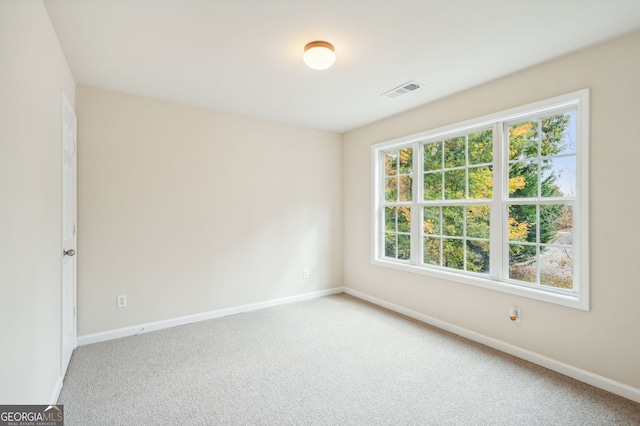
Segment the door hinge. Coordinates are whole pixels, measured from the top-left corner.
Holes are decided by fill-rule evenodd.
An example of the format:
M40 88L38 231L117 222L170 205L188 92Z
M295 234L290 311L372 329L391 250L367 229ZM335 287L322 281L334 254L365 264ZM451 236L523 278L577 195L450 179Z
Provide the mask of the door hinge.
M76 224L77 223L73 223L73 236L75 236L77 231Z

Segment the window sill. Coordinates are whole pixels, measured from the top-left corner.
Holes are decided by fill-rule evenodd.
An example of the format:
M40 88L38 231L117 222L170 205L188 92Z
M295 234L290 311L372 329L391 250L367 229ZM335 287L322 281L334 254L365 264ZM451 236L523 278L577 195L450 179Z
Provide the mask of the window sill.
M374 258L371 263L375 266L385 267L444 280L456 282L514 295L564 306L585 311L589 311L589 301L584 297L581 299L577 293L559 290L556 292L497 281L487 277L458 274L442 270L437 270L415 265L408 262L391 261L387 260Z

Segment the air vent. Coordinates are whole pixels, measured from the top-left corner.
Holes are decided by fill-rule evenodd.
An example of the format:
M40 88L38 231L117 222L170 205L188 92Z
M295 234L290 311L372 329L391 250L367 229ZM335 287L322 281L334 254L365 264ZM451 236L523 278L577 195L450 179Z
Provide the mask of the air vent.
M419 83L413 81L404 84L385 93L380 96L390 99L395 99L402 96L414 91L424 86Z

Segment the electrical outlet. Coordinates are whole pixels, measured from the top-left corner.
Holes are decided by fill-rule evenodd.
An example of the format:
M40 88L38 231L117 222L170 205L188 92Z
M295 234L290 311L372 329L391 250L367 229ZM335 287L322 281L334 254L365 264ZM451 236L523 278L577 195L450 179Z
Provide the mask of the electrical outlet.
M310 273L309 269L303 269L303 279L308 279L310 275Z
M512 322L516 322L519 323L521 318L520 313L520 308L518 307L511 306L509 309L509 318Z
M117 307L119 308L126 307L127 305L127 296L125 295L121 295L117 296Z

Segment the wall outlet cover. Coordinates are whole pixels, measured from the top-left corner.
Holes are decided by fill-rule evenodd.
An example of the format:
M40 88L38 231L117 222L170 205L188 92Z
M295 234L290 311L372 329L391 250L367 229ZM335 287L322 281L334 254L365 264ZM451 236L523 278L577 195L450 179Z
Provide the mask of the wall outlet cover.
M127 305L127 296L125 295L121 295L117 296L117 307L119 308L126 307Z

